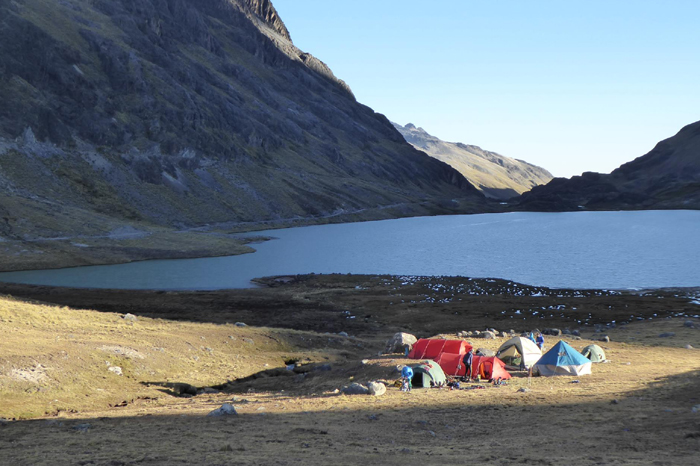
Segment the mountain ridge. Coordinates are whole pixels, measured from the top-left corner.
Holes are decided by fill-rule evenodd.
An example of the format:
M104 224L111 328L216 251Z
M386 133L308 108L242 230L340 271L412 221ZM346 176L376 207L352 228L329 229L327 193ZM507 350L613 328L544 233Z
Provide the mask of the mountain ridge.
M425 130L410 123L404 126L396 123L392 123L405 139L416 148L425 152L429 155L450 165L461 173L488 197L502 200L506 200L517 196L540 184L545 184L553 178L547 170L524 161L504 156L494 152L484 150L478 146L461 143L447 142L431 135Z
M622 165L608 174L587 172L569 179L556 178L546 185L533 188L530 192L524 193L517 201L515 208L521 210L568 211L583 210L700 209L700 121L685 126L675 135L659 142L650 152Z
M385 117L356 101L349 87L318 59L296 48L271 2L264 0L66 0L56 3L37 0L0 1L0 9L0 145L0 178L5 186L5 231L17 238L41 232L48 237L91 230L75 223L65 213L79 208L86 217L96 213L95 230L111 230L97 224L138 221L175 228L221 222L249 222L290 218L323 217L344 210L352 212L404 204L403 215L479 210L484 207L477 191L458 173L407 146Z

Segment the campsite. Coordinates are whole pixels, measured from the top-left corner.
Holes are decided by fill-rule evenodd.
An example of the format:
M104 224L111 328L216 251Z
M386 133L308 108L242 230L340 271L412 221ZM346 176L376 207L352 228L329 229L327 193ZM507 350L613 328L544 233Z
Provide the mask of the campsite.
M376 464L423 463L538 464L696 464L700 440L700 395L700 359L695 348L700 348L698 290L682 289L623 293L594 290L547 290L496 280L473 280L457 277L419 277L316 275L261 280L267 288L213 292L133 292L81 290L3 285L0 309L3 374L15 374L1 377L0 442L4 464ZM412 360L404 352L384 353L388 339L402 331L462 350L468 345L495 353L514 337L501 332L553 329L577 331L579 335L545 336L545 353L562 340L577 352L595 343L605 354L606 363L594 363L588 375L541 377L513 369L505 385L494 385L485 380L462 382L459 388L415 388L407 394L393 384L400 376L399 367L424 361L425 353ZM342 394L343 386L385 381L386 393L380 396ZM461 285L470 289L449 303L439 302L447 290ZM19 339L33 341L37 353L21 355L15 348ZM225 404L233 405L238 415L217 417L207 415ZM500 331L494 338L476 336L491 328ZM442 351L446 367L457 362ZM120 377L108 369L117 366L124 372ZM552 309L542 319L541 308Z

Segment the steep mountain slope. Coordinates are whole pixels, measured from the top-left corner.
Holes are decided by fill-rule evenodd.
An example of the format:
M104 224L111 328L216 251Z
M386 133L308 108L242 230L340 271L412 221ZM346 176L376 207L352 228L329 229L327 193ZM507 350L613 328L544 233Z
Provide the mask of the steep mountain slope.
M525 193L519 200L519 208L530 210L549 210L553 211L589 209L593 210L640 209L700 209L700 121L685 127L674 136L658 143L649 153L619 167L610 174L588 173L568 179L556 178L546 185L534 188L531 192Z
M478 209L484 199L457 171L409 147L384 116L357 102L346 84L335 77L324 63L294 47L287 29L269 0L0 0L0 214L0 237L18 239L81 234L100 235L130 223L180 228L223 222L255 222L290 218L323 217L395 207L390 216L445 212L455 209Z
M446 142L428 133L423 129L410 123L404 126L393 123L395 127L409 143L431 156L448 164L464 175L467 179L487 196L498 199L509 199L529 190L535 186L545 184L552 179L552 175L546 170L523 161L506 157L496 153L484 150L477 146Z

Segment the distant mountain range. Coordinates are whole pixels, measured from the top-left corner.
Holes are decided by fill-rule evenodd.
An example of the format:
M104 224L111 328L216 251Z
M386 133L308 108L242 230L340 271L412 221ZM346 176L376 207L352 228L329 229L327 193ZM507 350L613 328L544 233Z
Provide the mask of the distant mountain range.
M546 170L521 160L503 156L494 152L486 151L477 146L458 143L446 142L428 133L423 129L410 123L404 126L394 123L394 127L402 134L405 139L415 147L431 156L448 164L460 172L471 183L489 197L502 200L513 198L529 190L535 186L545 184L554 177Z
M385 117L358 103L347 85L319 60L295 47L282 20L268 0L0 0L0 218L0 237L16 239L51 237L80 233L98 235L124 225L145 224L181 229L222 222L255 222L297 218L326 219L348 215L355 219L482 211L486 200L458 171L410 147Z
M700 120L683 128L674 136L660 142L647 154L621 166L609 174L604 174L588 172L570 179L556 178L546 185L536 187L518 199L517 209L537 211L610 210L667 209L700 209Z

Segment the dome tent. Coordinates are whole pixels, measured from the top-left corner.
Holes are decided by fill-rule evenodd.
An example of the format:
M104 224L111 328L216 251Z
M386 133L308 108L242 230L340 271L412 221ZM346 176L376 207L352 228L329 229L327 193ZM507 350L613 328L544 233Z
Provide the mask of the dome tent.
M443 353L458 354L465 354L472 348L466 341L460 340L434 339L419 339L413 346L408 356L411 359L435 359Z
M542 354L541 351L533 341L524 337L514 337L502 344L497 353L496 356L505 363L507 369L514 370L525 370L530 368L538 361Z
M477 375L484 379L488 380L497 379L501 379L506 380L511 378L511 375L505 369L506 364L497 357L475 356L474 355L472 363L470 376L475 379Z
M582 355L587 358L593 363L599 363L605 361L606 359L605 353L601 347L597 345L593 344L585 347L581 352Z
M412 385L415 389L421 387L428 388L432 386L445 385L447 381L445 374L439 364L433 361L425 361L421 363L409 366L413 369L413 376L411 380Z
M584 375L591 374L591 361L586 358L561 339L560 341L541 357L539 361L533 366L533 372L543 376L566 375Z

